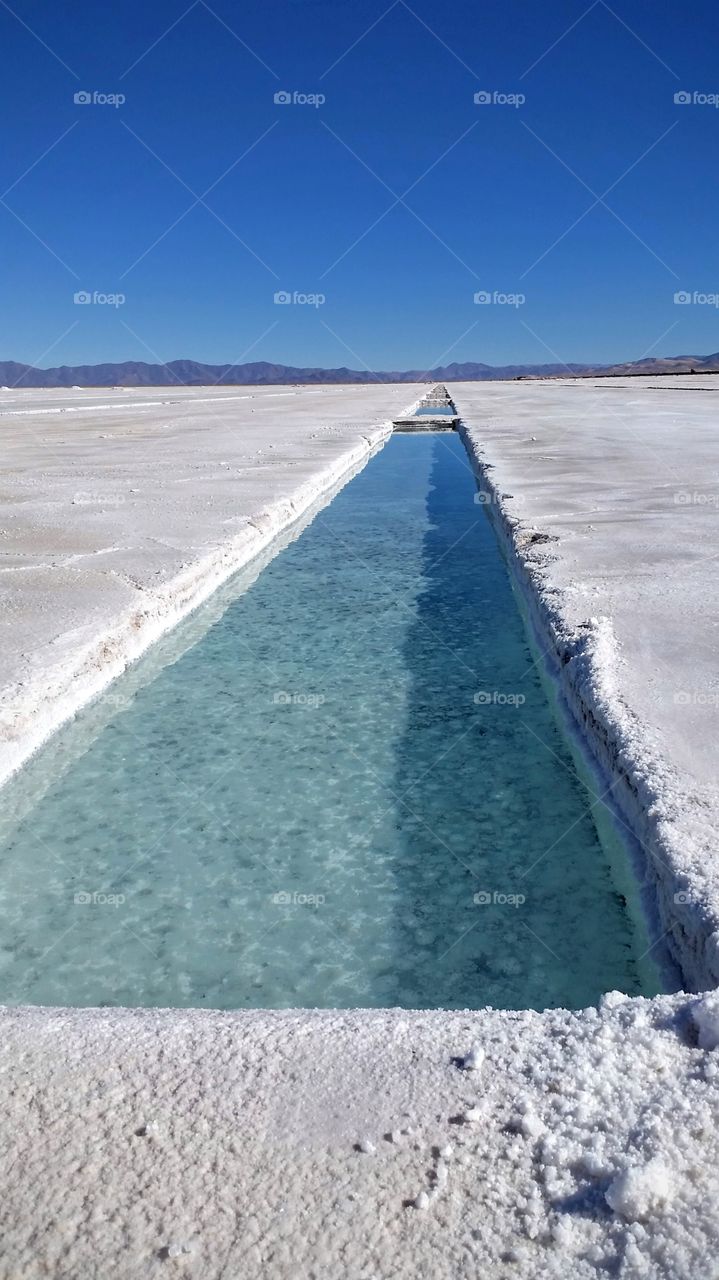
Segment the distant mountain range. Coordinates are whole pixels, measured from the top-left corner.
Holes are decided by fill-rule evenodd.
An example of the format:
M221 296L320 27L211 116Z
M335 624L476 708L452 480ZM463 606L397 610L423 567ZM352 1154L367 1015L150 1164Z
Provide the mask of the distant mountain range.
M211 365L189 360L177 360L162 365L134 361L41 369L11 361L0 362L0 386L42 388L69 387L206 385L236 385L317 384L438 381L444 382L498 380L522 378L549 378L567 376L606 376L719 372L719 353L707 356L683 356L647 359L616 365L582 364L558 364L493 366L481 363L455 363L430 370L388 371L375 372L349 369L300 368L264 362L229 365Z

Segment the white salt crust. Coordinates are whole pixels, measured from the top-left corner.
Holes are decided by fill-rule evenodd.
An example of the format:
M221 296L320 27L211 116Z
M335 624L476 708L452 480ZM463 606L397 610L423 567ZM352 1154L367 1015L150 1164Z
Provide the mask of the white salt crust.
M717 1276L719 1158L719 1003L713 993L634 999L610 992L597 1008L576 1012L256 1012L0 1009L0 1070L5 1085L0 1208L0 1277L127 1278L161 1275L321 1280L412 1277L619 1277L682 1280ZM455 385L466 437L536 633L624 820L643 845L647 897L691 988L716 983L715 739L712 632L719 614L710 557L719 550L709 498L716 467L710 378ZM387 419L407 408L408 388L332 389L334 422L317 389L255 408L263 426L225 404L212 428L193 409L187 423L173 404L168 423L153 404L93 420L92 395L105 405L109 393L17 393L0 396L0 434L22 466L3 480L24 510L5 584L12 606L2 667L9 719L2 759L5 775L54 727L136 655L112 624L145 594L141 649L272 536L299 491L310 502L387 435ZM68 466L47 467L48 451L63 454L55 427L40 438L31 406L56 424L60 401L91 427L115 462L102 512L84 520L94 451L62 420L62 438L74 452ZM254 533L231 528L239 513L246 525L255 510L267 512ZM130 490L133 509L117 518L110 499ZM119 582L93 563L108 555Z

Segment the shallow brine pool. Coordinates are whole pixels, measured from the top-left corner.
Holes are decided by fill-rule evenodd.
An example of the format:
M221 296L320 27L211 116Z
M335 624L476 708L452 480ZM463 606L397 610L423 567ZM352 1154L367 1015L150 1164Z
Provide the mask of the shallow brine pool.
M260 573L250 568L171 634L42 752L4 792L0 858L0 1001L76 1005L255 1007L303 1006L506 1007L582 1006L613 987L631 993L655 990L656 981L622 855L600 842L593 818L593 797L582 784L542 686L498 547L458 436L397 436Z

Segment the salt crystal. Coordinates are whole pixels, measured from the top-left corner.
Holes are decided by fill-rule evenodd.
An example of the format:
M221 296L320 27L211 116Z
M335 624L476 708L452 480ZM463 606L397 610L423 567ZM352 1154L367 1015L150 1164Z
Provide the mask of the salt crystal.
M662 1206L669 1198L672 1187L667 1169L659 1159L653 1159L643 1166L628 1166L619 1172L610 1185L605 1194L606 1201L613 1210L624 1218L633 1221L645 1219Z
M462 1060L462 1068L467 1071L479 1069L484 1061L485 1053L481 1046L475 1045Z
M701 1049L710 1050L716 1049L719 1045L719 993L713 991L696 1002L691 1007L691 1017L698 1030L698 1044Z

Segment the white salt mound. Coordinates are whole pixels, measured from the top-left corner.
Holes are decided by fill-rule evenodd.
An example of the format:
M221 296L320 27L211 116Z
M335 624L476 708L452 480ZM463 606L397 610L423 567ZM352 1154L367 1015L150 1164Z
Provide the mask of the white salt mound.
M479 1069L483 1064L485 1053L481 1046L476 1045L462 1058L462 1068L467 1071Z
M664 1164L657 1158L642 1166L628 1166L615 1176L606 1193L606 1200L610 1207L622 1217L631 1221L640 1221L650 1216L664 1205L670 1197L672 1186L669 1174Z
M694 1004L691 1009L691 1016L698 1030L698 1044L701 1049L712 1050L719 1046L719 992L713 991Z
M545 1131L546 1127L542 1120L532 1111L528 1111L518 1120L518 1128L526 1138L539 1138Z

